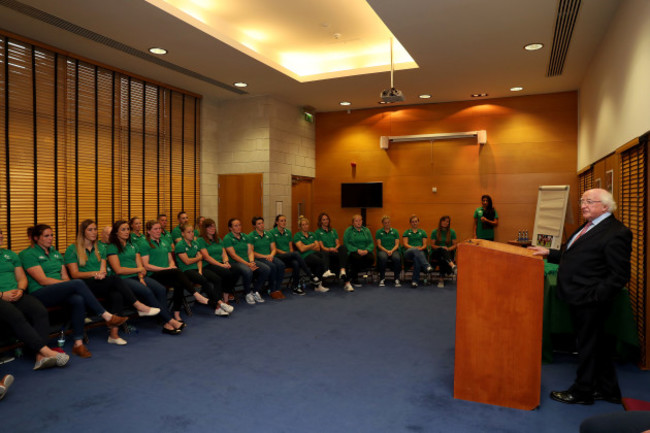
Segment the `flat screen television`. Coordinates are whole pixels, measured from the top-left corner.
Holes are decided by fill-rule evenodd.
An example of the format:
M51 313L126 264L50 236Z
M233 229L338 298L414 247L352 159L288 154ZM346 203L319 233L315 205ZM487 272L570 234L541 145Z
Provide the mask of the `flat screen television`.
M379 208L383 207L383 182L368 182L366 183L341 183L341 207L346 208Z

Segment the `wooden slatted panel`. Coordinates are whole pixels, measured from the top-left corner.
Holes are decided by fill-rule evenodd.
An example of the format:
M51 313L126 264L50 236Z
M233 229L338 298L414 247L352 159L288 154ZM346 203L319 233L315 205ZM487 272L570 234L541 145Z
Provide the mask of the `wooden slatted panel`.
M97 98L96 103L97 107L96 116L97 121L96 130L97 135L96 140L97 186L97 213L96 220L99 227L111 225L113 221L113 197L112 193L113 175L112 154L113 156L112 139L113 102L113 74L109 71L100 68L97 72Z
M8 64L6 60L6 54L7 44L5 38L0 37L0 102L0 140L0 178L7 178L7 172L8 166L7 162L8 156L8 134L6 118L8 112L6 109L8 93L6 92L7 86L6 76L8 69ZM11 243L10 232L8 229L8 211L9 199L7 193L7 182L0 182L0 229L5 235L3 245L5 247Z
M35 190L34 126L32 68L31 60L32 56L32 47L9 40L8 45L8 70L7 81L9 112L6 126L9 138L7 162L9 163L8 184L11 203L7 230L11 232L10 242L6 246L16 251L21 251L29 245L28 241L25 235L26 228L34 224L35 214L34 210L36 197Z
M76 133L75 142L76 170L75 187L77 202L77 210L75 220L68 228L73 237L80 222L86 219L96 219L97 186L96 153L96 74L95 67L80 61L77 66L77 80L76 84L77 92Z
M182 144L183 128L183 95L177 92L171 92L170 122L170 160L169 164L170 168L171 190L171 201L173 216L170 215L169 220L173 222L174 227L177 223L176 214L182 210L187 211L191 221L192 215L189 210L183 208L183 196L184 192L183 177L183 148Z
M145 94L143 110L144 114L144 175L143 179L144 183L144 209L141 215L143 222L157 218L158 210L158 195L159 191L158 186L158 119L157 115L158 109L158 94L157 87L149 84L145 85Z
M648 348L647 305L647 273L646 262L647 240L646 235L648 204L647 187L647 140L641 140L640 144L625 151L620 154L621 180L619 199L619 215L623 223L632 231L633 237L631 261L631 276L628 286L632 307L637 323L638 336L641 344L641 366L646 369L650 367Z
M585 170L579 174L579 178L578 182L579 186L579 197L581 198L584 192L588 190L593 188L593 168L588 168L590 169ZM584 218L580 212L580 224L583 224L585 222ZM577 203L578 209L580 209L580 205Z
M5 246L20 251L29 245L25 229L37 222L52 225L55 231L57 248L62 251L75 240L78 222L87 218L97 219L100 226L137 214L145 219L153 219L161 211L167 213L173 222L176 213L184 207L193 216L199 203L198 196L198 101L196 97L148 83L63 54L6 37L0 33L0 133L0 225L5 231Z

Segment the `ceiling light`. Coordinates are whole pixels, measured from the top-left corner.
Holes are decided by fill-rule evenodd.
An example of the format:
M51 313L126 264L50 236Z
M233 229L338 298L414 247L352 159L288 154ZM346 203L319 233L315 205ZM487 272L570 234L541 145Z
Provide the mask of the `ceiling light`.
M423 94L419 95L419 98L423 99L427 99L431 98L431 95L429 94Z
M489 95L486 93L477 93L475 94L471 94L471 97L475 97L473 98L480 97L485 97Z
M514 92L518 92L523 90L523 87L519 86L515 86L515 87L510 88L510 91Z
M244 82L237 82L233 83L234 86L240 88L244 88L248 86L248 84Z
M531 43L524 46L524 49L528 51L536 51L541 49L545 46L541 43Z
M159 47L151 47L153 48L149 48L149 52L150 52L153 54L159 55L163 55L167 54L167 50L163 48Z
M343 106L347 106L351 105L351 103L347 101L343 101L339 103L339 104Z

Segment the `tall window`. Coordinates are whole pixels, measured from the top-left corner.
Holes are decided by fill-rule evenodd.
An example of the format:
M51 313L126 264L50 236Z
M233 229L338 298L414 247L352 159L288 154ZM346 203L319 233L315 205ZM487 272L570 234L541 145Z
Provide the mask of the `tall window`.
M74 241L76 228L85 218L95 219L100 227L136 215L144 220L153 219L160 213L168 213L172 222L176 213L183 210L193 217L199 211L199 97L151 83L0 34L0 225L5 231L5 247L19 252L28 245L26 229L38 222L51 225L55 230L57 248L61 250Z

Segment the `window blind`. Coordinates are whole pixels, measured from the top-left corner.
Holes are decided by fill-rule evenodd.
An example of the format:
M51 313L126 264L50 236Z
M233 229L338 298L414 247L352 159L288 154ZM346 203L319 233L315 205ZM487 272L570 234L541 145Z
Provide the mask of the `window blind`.
M155 219L158 213L174 215L182 209L195 217L200 205L198 159L200 155L198 97L75 58L66 54L0 33L0 226L5 232L5 247L19 252L29 245L25 230L36 223L44 223L54 227L56 247L62 251L74 241L79 222L88 218L95 219L100 227L137 215L144 220Z

